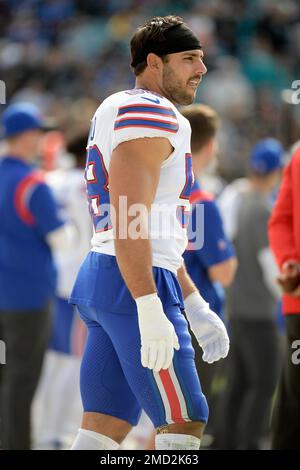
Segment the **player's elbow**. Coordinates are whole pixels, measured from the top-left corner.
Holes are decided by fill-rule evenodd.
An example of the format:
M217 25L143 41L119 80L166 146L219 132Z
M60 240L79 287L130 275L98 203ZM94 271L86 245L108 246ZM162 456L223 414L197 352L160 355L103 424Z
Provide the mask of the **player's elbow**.
M219 282L224 288L228 287L232 283L237 269L238 263L236 257L232 257L232 258L212 266L209 269L209 277L212 282Z

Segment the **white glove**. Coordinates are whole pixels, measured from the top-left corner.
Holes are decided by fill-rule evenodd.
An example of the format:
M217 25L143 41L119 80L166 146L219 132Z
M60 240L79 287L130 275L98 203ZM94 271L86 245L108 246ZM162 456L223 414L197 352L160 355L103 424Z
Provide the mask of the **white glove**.
M174 349L179 350L179 342L173 324L169 321L164 312L162 304L156 293L140 297L135 300L137 305L139 326L141 338L141 359L142 365L157 372L163 369L168 369L171 364L173 359Z
M209 305L200 295L198 292L194 292L187 297L184 302L186 314L191 328L196 338L204 353L202 357L205 362L212 363L220 359L226 357L229 351L229 338L224 324L218 316L214 312L210 310Z

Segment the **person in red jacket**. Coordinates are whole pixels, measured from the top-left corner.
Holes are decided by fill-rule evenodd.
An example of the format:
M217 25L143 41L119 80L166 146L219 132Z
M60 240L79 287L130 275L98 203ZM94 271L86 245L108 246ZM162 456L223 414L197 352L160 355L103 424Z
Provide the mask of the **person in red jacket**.
M286 321L286 334L287 338L285 355L273 420L273 449L300 449L300 351L299 347L300 333L300 287L299 285L289 294L283 293L283 309ZM300 269L300 145L295 151L289 164L286 168L279 194L269 225L269 232L270 244L282 274L282 279L286 282L292 282Z

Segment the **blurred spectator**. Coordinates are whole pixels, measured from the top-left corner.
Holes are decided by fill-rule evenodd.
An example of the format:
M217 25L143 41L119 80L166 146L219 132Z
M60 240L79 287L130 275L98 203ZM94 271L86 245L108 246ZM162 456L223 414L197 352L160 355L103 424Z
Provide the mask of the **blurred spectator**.
M76 228L76 249L68 252L57 250L53 253L56 262L58 273L58 278L54 308L54 317L51 337L38 394L35 399L35 434L38 448L60 448L67 447L68 438L72 440L76 434L82 412L82 408L79 391L79 379L80 363L86 335L86 328L79 316L75 307L67 302L69 297L80 265L90 248L90 241L92 237L92 228L90 216L86 200L86 187L84 179L84 172L86 155L87 133L76 137L69 144L67 150L69 157L73 163L73 167L65 168L61 167L47 174L47 181L52 190L60 209L62 217L72 222Z
M281 375L274 414L273 439L273 449L300 449L300 369L298 360L293 360L292 353L296 353L294 341L299 341L295 344L299 349L300 329L300 286L292 294L283 294L283 310L286 322L286 345L283 368ZM293 277L294 273L288 274L292 267L300 268L300 197L299 193L300 171L300 147L298 144L291 160L285 171L279 195L270 221L269 228L270 243L280 269L287 277Z
M233 57L226 56L219 58L216 62L216 69L211 72L208 80L204 80L202 88L199 92L201 97L205 103L208 103L221 114L233 119L241 119L253 115L254 97L254 90L250 83L242 73L238 60Z
M196 179L192 191L190 200L193 205L192 215L189 224L189 245L184 255L184 259L188 273L203 297L209 304L211 309L223 319L224 295L224 287L228 287L233 280L236 269L236 260L233 247L230 241L224 233L222 219L212 193L202 190ZM217 149L216 135L219 124L219 118L216 112L208 106L202 105L193 105L182 109L182 114L189 120L192 132L191 141L191 147L193 163L193 169L195 178L199 178L205 169L215 157ZM211 387L214 376L220 367L220 363L207 364L202 359L202 352L192 334L194 348L196 355L196 365L203 391L210 407L210 420L205 433L209 430L210 435L213 431L214 412L213 397ZM197 216L197 210L201 207L204 211L204 220ZM203 238L203 246L196 247L195 241Z
M222 317L223 311L224 294L221 287L228 287L232 281L235 272L236 262L232 245L224 233L222 220L219 211L212 194L202 190L197 180L215 157L217 149L216 134L219 124L218 114L211 108L205 105L192 105L181 110L183 115L189 120L192 129L191 146L193 161L193 169L196 180L193 187L191 197L193 208L189 229L194 230L194 234L190 234L190 240L188 248L184 256L186 267L192 279L204 298L210 305L211 309ZM204 226L199 226L199 221L196 217L196 208L199 204L204 210ZM199 240L203 236L203 245L196 250L194 236Z
M243 186L243 190L239 196L239 204L237 210L237 221L234 240L238 261L238 267L235 279L228 291L227 300L227 309L231 342L228 383L222 407L224 411L218 437L218 448L260 450L270 412L271 401L275 388L279 370L279 349L275 310L280 293L275 281L277 269L268 244L267 227L272 208L271 197L272 193L279 180L282 164L283 149L280 143L273 139L266 139L258 143L253 149L250 159L250 174L247 187Z
M35 169L34 164L39 154L39 148L42 135L43 121L37 108L27 103L9 106L3 114L2 121L8 151L0 163L0 337L6 342L8 361L7 365L1 369L0 388L1 442L2 449L30 449L30 407L40 374L42 363L50 332L50 314L49 305L54 293L56 276L51 251L56 246L66 247L72 237L71 228L58 216L58 209L51 192L42 175Z

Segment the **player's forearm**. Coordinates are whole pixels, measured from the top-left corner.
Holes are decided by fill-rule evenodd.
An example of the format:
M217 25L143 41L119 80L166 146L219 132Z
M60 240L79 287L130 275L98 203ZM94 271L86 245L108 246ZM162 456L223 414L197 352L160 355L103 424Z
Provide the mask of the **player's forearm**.
M116 239L115 242L116 255L119 267L126 285L134 298L136 298L156 292L156 287L152 272L152 259L151 248L149 240L142 240L144 239L133 240L129 239L125 240Z
M208 273L209 279L213 282L219 282L224 288L229 287L233 280L238 266L237 260L234 256L224 261L211 266L208 269Z
M183 265L178 269L177 274L177 278L182 290L183 296L185 300L191 293L198 292L199 291L188 274L184 265Z
M116 255L119 267L124 280L130 292L135 299L142 296L156 292L156 287L152 271L152 252L148 232L148 207L144 204L137 204L134 196L130 195L126 197L128 209L124 210L122 206L120 197L116 196L112 190L112 201L115 207L116 219L114 223L115 247ZM132 210L136 205L136 211ZM128 215L132 211L133 215Z

